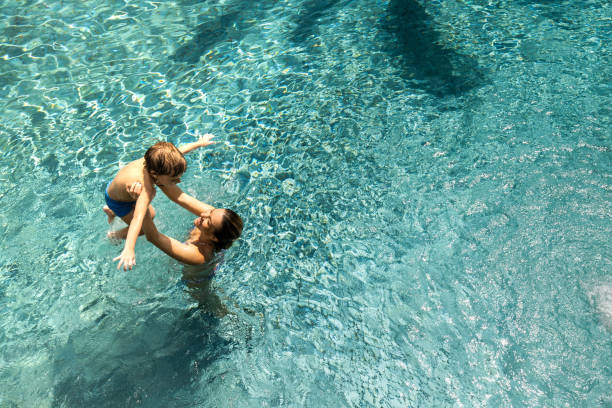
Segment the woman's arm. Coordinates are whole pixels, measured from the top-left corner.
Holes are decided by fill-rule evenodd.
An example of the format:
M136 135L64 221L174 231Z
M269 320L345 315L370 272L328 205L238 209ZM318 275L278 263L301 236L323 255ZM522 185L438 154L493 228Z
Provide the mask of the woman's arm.
M146 235L147 240L171 257L181 262L192 265L199 265L206 262L206 258L202 252L195 245L185 244L178 241L159 232L154 224L152 219L149 213L147 213L143 223L143 229Z
M176 185L172 185L160 186L160 188L170 199L184 208L199 217L203 212L207 212L212 211L215 207L208 205L185 193Z

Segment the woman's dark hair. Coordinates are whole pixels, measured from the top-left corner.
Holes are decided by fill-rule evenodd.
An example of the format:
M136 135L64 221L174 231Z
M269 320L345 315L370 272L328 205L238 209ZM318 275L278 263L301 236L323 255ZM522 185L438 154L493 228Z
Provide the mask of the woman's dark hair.
M214 231L214 235L217 240L215 243L215 250L228 249L234 241L240 237L243 227L243 221L239 215L230 209L224 209L223 219L221 229Z

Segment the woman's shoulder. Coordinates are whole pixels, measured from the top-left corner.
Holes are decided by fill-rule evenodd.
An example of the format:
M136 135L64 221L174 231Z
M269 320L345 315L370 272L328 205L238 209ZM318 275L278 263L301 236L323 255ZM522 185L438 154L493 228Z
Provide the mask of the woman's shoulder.
M215 255L215 251L213 245L209 243L204 243L197 240L189 240L184 243L192 246L195 248L204 256L205 260L204 262L210 261Z
M220 264L222 264L224 260L224 250L220 251L214 252L212 258L203 263L196 265L184 265L183 270L183 278L190 281L198 283L203 282L202 279L207 282L215 276Z

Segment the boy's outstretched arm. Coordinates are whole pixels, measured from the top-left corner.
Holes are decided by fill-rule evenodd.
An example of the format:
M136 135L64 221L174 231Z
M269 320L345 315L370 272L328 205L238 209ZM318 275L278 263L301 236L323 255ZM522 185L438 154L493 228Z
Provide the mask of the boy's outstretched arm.
M175 184L171 185L160 186L160 188L168 197L168 198L194 214L197 216L200 216L202 212L212 211L215 207L208 205L185 193Z
M132 219L129 226L125 244L122 253L117 257L112 260L115 261L119 261L117 269L121 269L122 265L124 270L131 269L136 264L135 253L135 247L136 241L141 230L144 218L154 194L154 191L151 186L150 188L143 188L136 202Z
M203 147L214 143L214 142L210 140L215 137L214 135L210 134L205 134L199 137L201 138L198 141L184 145L183 145L178 148L181 153L185 154L194 150L200 147Z

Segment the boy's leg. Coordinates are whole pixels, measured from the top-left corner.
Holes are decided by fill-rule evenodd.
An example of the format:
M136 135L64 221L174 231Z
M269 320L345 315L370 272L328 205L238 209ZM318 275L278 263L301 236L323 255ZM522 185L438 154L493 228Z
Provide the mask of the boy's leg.
M108 218L108 222L109 224L112 223L116 215L115 214L106 204L103 208L103 210L107 216Z
M137 181L131 185L126 187L126 190L132 198L136 200L140 194L142 187L141 183ZM116 213L111 209L110 209L108 205L104 205L103 210L108 218L108 223L111 224L116 216ZM123 217L120 217L128 224L129 224L133 215L133 210L130 213ZM105 199L110 199L106 191ZM129 221L126 220L126 217L129 217ZM134 203L131 207L133 208Z
M108 238L115 239L126 239L128 232L129 226L122 229L112 232L108 232ZM133 217L134 211L132 210L131 212L121 218L125 223L129 225ZM155 218L156 212L153 206L149 205L148 211L151 215L151 218ZM141 229L139 235L143 235L144 233Z

